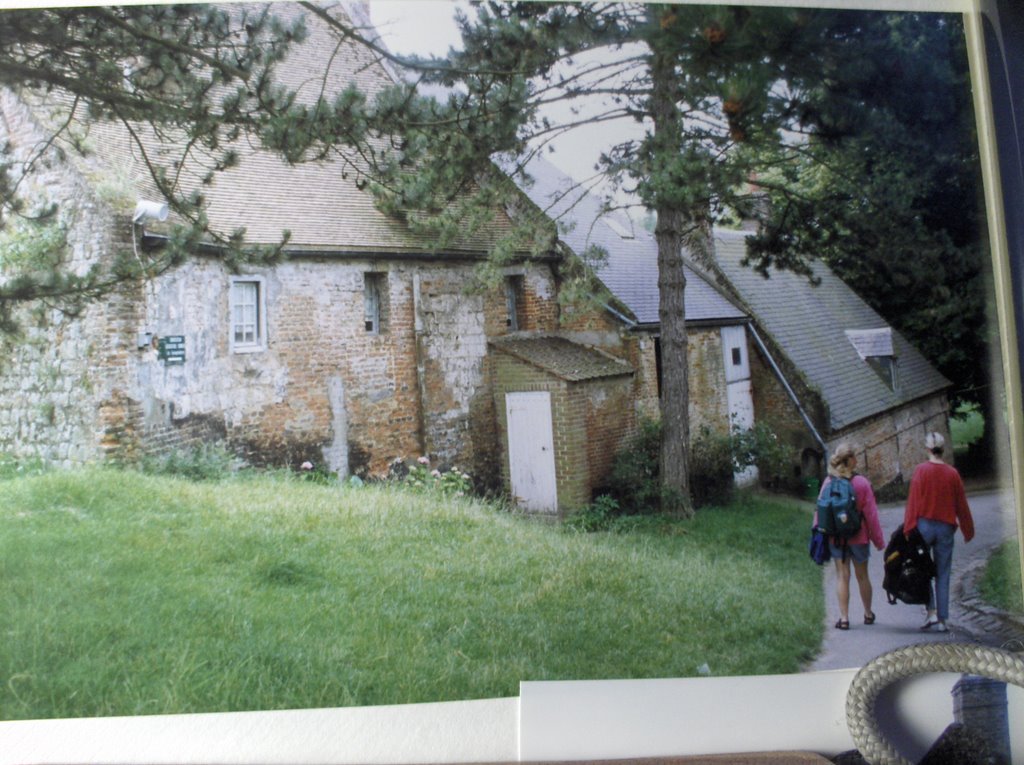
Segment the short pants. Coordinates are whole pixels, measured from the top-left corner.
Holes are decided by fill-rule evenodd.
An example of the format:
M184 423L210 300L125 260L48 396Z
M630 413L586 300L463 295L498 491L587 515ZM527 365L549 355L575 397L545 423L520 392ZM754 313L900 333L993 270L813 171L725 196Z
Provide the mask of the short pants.
M868 543L860 544L853 544L837 545L830 538L829 545L830 552L833 560L851 559L856 563L865 563L869 560L870 554L870 546Z

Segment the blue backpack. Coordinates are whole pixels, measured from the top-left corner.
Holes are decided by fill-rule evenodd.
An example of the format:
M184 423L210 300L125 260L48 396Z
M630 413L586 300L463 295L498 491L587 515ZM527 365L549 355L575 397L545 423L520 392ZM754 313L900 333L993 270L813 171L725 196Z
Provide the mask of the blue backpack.
M856 499L851 480L846 478L832 476L825 492L817 501L817 529L827 536L843 539L847 539L857 534L862 524L861 514L856 507Z

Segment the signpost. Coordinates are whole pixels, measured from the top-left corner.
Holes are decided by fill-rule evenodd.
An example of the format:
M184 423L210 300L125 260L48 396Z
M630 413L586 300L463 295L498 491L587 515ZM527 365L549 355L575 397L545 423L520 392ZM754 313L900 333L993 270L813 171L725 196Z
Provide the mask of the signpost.
M185 360L185 336L174 335L159 338L157 350L159 359L164 361L166 365L171 365L184 364Z

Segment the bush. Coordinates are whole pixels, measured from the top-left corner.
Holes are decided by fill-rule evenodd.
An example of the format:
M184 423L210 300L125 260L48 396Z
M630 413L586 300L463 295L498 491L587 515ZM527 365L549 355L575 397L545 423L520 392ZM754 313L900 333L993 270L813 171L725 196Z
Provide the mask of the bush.
M620 515L619 503L609 495L601 495L596 498L593 503L581 509L569 517L566 521L566 527L582 532L592 532L608 530L616 517Z
M737 471L752 465L757 467L763 484L782 489L790 488L799 489L798 485L790 485L795 455L794 449L781 441L773 429L765 422L758 422L752 428L742 429L734 424L731 436L733 459Z
M338 479L337 474L330 471L324 466L319 464L315 465L308 461L304 461L300 467L300 478L305 481L325 486L335 484Z
M742 430L735 424L731 433L725 435L704 425L690 444L690 488L695 507L727 503L732 495L734 487L734 473L756 464L763 479L777 486L783 486L792 466L793 454L792 448L784 444L766 423L758 423L753 428ZM640 423L638 432L615 457L609 480L609 493L618 505L617 514L630 515L652 513L671 506L671 498L666 497L660 483L661 424L646 419Z
M662 504L659 463L660 459L661 423L649 420L642 420L637 433L615 456L609 480L609 491L621 514L633 514L657 512Z
M160 455L153 455L142 458L137 467L145 474L175 476L200 481L220 480L234 474L239 469L239 459L221 444L204 444L190 449L180 449Z
M0 480L17 478L32 475L39 475L49 470L46 465L40 458L19 459L5 453L0 453Z
M695 508L713 504L725 504L731 498L734 487L733 473L734 469L734 445L732 437L712 430L704 425L692 443L690 454L690 489Z
M468 496L472 493L473 485L471 477L454 466L450 468L431 468L429 458L421 455L413 465L406 465L403 460L397 460L392 464L389 472L393 478L404 486L415 491L438 493L445 496Z

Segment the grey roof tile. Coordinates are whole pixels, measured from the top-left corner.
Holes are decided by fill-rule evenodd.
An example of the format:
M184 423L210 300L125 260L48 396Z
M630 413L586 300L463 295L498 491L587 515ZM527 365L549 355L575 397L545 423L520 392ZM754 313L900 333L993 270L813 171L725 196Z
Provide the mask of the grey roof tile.
M746 253L745 232L718 231L715 238L716 253L720 267L753 313L756 320L825 399L830 411L832 430L837 430L915 399L943 391L951 384L894 328L889 334L898 369L898 386L894 392L862 357L847 334L848 330L886 330L888 323L822 262L813 263L814 273L821 281L819 286L812 285L807 278L785 270L772 270L768 279L740 262Z
M634 370L629 364L593 348L579 344L559 336L528 336L508 335L489 340L490 344L497 349L546 371L562 379L572 382L633 374Z
M403 221L383 215L375 206L370 191L358 188L356 180L367 163L350 150L342 150L326 160L294 165L244 139L235 144L241 159L236 167L215 175L211 185L201 183L206 166L198 161L187 163L180 171L182 192L200 191L207 200L211 228L226 235L239 228L246 230L246 241L255 244L277 244L285 230L292 232L289 247L326 251L380 253L434 252L439 248L435 236L414 232ZM274 3L273 12L286 20L304 14L309 35L303 43L294 46L277 70L277 80L298 92L300 101L310 103L322 93L330 100L353 82L370 97L393 81L391 74L362 47L353 44L338 50L336 38L324 24L293 2ZM89 178L99 183L104 175L126 180L139 197L159 199L155 186L146 174L137 148L130 143L125 127L114 123L94 123L89 130L95 153L83 161ZM443 252L483 254L512 229L505 211L496 209L490 221L443 248ZM148 156L170 162L181 154L167 150L167 145L140 127ZM343 13L346 5L334 3L327 6L335 13ZM126 213L134 207L135 199L125 199Z
M630 310L640 324L658 324L659 318L657 244L652 234L619 212L603 210L601 200L538 155L527 162L526 169L533 181L531 185L521 184L521 188L539 208L558 221L561 230L560 239L580 256L593 246L600 247L608 256L596 269L597 275L612 294ZM685 315L687 321L737 322L745 319L745 313L693 269L685 267L687 283L685 294Z

